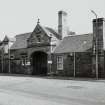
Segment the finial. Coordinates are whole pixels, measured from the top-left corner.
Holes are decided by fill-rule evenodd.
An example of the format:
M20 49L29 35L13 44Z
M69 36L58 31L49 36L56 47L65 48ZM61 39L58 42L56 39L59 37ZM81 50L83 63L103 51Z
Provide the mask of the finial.
M41 23L39 21L41 20L38 18L37 24Z

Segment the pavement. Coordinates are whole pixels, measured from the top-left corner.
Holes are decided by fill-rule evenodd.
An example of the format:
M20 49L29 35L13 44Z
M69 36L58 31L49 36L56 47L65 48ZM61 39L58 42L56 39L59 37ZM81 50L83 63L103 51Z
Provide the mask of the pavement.
M22 76L16 75L18 76L12 75L6 75L6 76L2 74L1 76L0 74L0 105L105 105L105 81L104 79L98 80L92 79L86 78L88 79L80 78L81 79L76 78L75 80L71 79L65 80L67 79L56 79L45 77L36 77Z
M66 80L74 80L79 81L77 80L82 81L97 81L97 80L94 76L93 78L83 77L74 77L60 76L42 76L38 75L38 76L33 75L19 74L5 73L0 73L0 76L10 76L21 77L25 77L38 78L52 79ZM105 80L105 78L98 78L99 81L101 81Z

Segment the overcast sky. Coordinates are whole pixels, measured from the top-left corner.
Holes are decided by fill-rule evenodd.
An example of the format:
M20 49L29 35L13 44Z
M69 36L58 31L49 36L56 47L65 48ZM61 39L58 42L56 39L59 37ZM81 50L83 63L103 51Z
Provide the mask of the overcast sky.
M59 10L63 10L67 12L68 14L68 24L71 31L75 31L77 34L88 33L92 32L92 19L96 17L90 12L90 9L94 10L97 13L98 17L105 17L105 0L0 0L0 36L1 40L3 39L5 35L11 36L12 37L18 34L29 32L32 32L36 25L38 17L39 19L40 17L40 24L42 25L51 27L57 29L58 23L58 14L57 14Z

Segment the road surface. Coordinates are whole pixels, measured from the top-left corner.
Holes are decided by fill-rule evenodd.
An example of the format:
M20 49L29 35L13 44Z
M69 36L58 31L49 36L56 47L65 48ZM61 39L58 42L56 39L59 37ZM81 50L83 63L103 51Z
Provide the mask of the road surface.
M25 77L7 76L0 76L0 105L105 105L105 80L91 80L87 81L75 80L65 80L49 79L34 77Z

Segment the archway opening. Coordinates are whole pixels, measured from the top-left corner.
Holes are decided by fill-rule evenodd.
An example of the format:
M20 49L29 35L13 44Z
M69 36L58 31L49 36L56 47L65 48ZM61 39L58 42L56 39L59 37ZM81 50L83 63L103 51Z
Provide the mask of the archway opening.
M39 51L35 52L32 54L32 66L33 68L32 75L47 75L47 54L43 52Z

